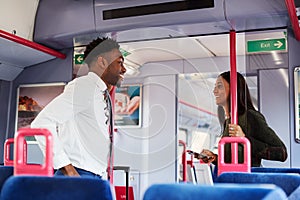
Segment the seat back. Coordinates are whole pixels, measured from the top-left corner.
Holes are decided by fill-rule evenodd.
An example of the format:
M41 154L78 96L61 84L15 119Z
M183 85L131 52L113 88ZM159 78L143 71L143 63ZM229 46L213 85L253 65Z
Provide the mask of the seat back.
M274 184L283 189L287 196L289 196L294 190L300 186L300 176L297 174L275 173L250 173L230 172L225 172L227 173L223 173L217 178L216 182L221 183L242 183L247 184L251 183L260 184Z
M254 185L244 184L217 184L213 186L205 185L183 184L185 183L177 184L158 184L150 186L146 191L144 195L143 200L166 200L164 199L173 200L187 200L198 199L213 200L218 199L227 200L241 200L239 199L247 200L251 200L255 199L257 200L261 199L268 200L277 200L286 199L286 195L280 188L273 185L266 185L258 184Z
M251 172L256 172L271 173L296 173L300 174L300 168L275 168L259 167L252 167L251 170Z
M3 186L0 200L32 200L30 199L39 200L64 200L77 199L100 200L112 200L112 194L109 182L104 180L81 177L70 177L60 176L56 177L38 176L12 176L7 180Z
M299 200L300 198L300 186L297 188L289 195L288 200Z
M13 175L13 167L11 166L0 166L0 192L5 182L9 177Z

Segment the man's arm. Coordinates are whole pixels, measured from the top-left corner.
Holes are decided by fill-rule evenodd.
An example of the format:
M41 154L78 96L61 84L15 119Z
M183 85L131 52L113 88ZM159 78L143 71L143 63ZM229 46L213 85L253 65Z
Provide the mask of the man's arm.
M68 164L70 165L67 165L61 168L60 171L66 176L79 176L78 172L76 170L72 164Z
M57 134L65 134L63 133L58 133L57 126L64 123L69 120L73 118L76 113L80 112L85 109L89 101L86 99L90 97L90 95L85 93L85 91L80 90L79 84L74 84L74 82L72 86L67 87L63 93L57 97L46 106L39 114L32 123L31 126L33 128L45 128L49 130L52 134L53 138L53 159L54 169L60 169L66 173L63 174L70 175L78 175L75 169L71 164L71 162L64 150L64 146ZM45 148L45 137L35 137L41 149L44 154ZM80 98L77 96L81 96Z

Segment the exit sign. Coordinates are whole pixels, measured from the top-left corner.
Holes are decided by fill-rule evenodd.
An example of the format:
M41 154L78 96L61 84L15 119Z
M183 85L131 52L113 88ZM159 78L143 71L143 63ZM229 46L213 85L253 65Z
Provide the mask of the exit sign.
M278 39L260 40L251 41L247 41L247 51L250 53L259 52L276 51L281 51L286 50L286 40L285 38L282 38Z
M74 58L75 64L83 64L84 60L83 57L84 59L84 54L77 54L77 56L76 54Z
M131 53L125 50L126 49L119 48L120 51L123 57L126 57L131 54Z

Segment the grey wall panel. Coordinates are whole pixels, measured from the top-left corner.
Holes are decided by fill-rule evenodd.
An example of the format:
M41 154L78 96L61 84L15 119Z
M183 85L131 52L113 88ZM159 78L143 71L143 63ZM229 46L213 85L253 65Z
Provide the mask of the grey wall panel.
M0 80L11 81L12 81L22 72L23 68L4 63L1 63L0 66Z
M294 31L289 29L288 34L288 42L289 62L289 66L290 88L289 92L290 104L290 121L291 149L291 156L290 154L291 160L291 167L300 167L300 162L299 155L295 152L300 152L300 144L295 142L295 114L299 114L295 112L295 103L294 98L295 100L294 93L294 81L293 76L295 67L300 66L300 58L299 54L300 50L300 42L296 40L294 36L293 32Z
M0 100L1 104L0 109L0 120L1 118L0 125L0 163L3 163L3 153L2 149L3 149L4 142L7 136L6 134L8 123L8 116L10 109L9 105L10 99L10 94L12 82L0 80Z
M267 167L290 167L290 134L289 123L290 125L289 116L289 99L288 94L289 90L288 79L288 69L276 69L272 70L259 70L259 100L260 110L265 117L268 124L277 134L282 140L285 144L288 151L289 158L285 162L269 161L263 161L263 165Z

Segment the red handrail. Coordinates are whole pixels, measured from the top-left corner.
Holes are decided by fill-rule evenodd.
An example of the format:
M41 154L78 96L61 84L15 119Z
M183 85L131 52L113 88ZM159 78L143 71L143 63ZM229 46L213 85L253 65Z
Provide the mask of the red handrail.
M236 32L233 30L231 30L230 33L230 85L231 105L231 123L234 124L238 124L238 115L237 96L237 78L236 59ZM237 143L234 143L231 145L232 151L236 152L238 151L238 147ZM234 163L238 163L238 154L233 154L236 156L232 157Z
M37 128L33 129L29 128L21 128L18 132L15 141L15 149L14 154L15 152L14 167L14 175L27 175L48 176L53 176L53 141L52 134L46 129L39 129ZM25 142L24 141L26 136L36 136L36 135L45 137L46 143L45 160L43 164L42 165L36 164L27 164L26 160L27 160L24 155L24 148L28 148L24 146Z
M7 166L14 166L14 160L12 159L10 159L10 146L14 144L14 138L10 138L6 140L4 144L4 165ZM27 162L27 144L26 140L24 140L23 149L23 151L24 161Z
M240 172L251 172L251 146L249 140L245 137L224 137L219 141L218 150L218 175L219 175L224 172L233 172L231 171ZM224 147L226 143L230 143L231 145L235 144L238 145L238 143L243 144L244 146L244 163L233 162L231 163L225 163L225 154ZM231 157L238 157L238 151L231 151Z
M183 176L183 182L187 182L187 166L186 151L186 143L184 141L180 140L179 139L179 143L183 145L182 160L182 164L183 168L182 166Z
M219 141L218 150L218 176L223 172L227 171L231 171L250 172L251 166L251 146L249 140L245 137L224 137ZM231 114L231 124L238 124L238 116L237 93L237 80L236 57L236 33L233 29L230 32L230 80ZM225 163L224 159L225 159L224 147L225 143L231 143L231 163ZM244 163L238 163L238 143L244 144Z
M200 111L208 114L213 116L217 116L217 114L211 112L204 109L198 107L182 100L179 100L178 102L184 105Z
M0 37L4 38L9 40L23 45L29 47L43 52L49 54L58 58L65 59L66 57L66 55L57 51L54 50L47 47L31 41L20 37L2 30L0 30Z
M7 166L13 166L14 164L14 162L11 158L10 160L10 144L11 146L14 142L14 138L10 138L6 140L4 144L4 165Z
M237 101L237 78L236 59L236 32L233 30L231 30L230 33L230 83L231 101L231 123L236 124L238 123L238 117L237 112L238 114Z
M292 26L294 31L295 37L299 42L300 40L300 30L298 18L296 13L296 9L294 0L285 0L285 1L289 15Z

